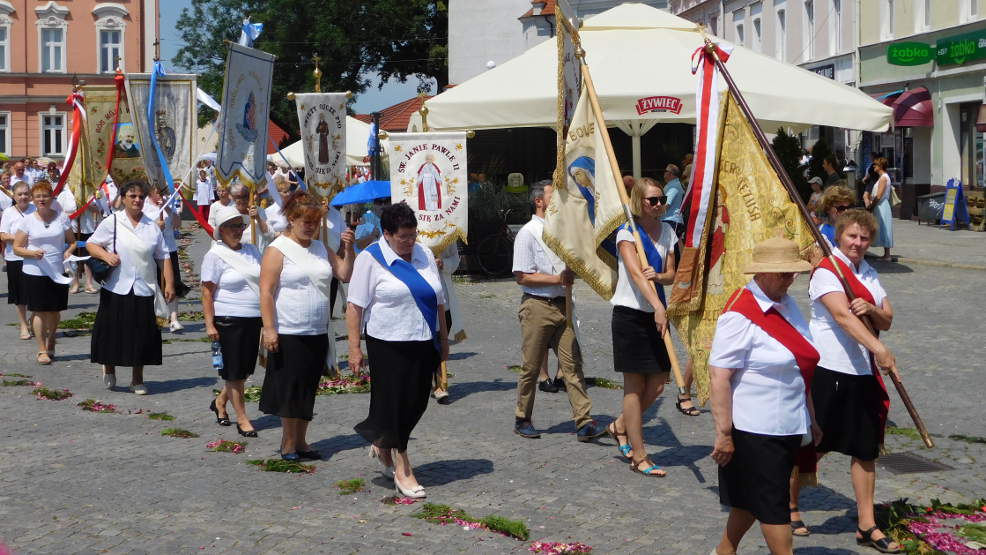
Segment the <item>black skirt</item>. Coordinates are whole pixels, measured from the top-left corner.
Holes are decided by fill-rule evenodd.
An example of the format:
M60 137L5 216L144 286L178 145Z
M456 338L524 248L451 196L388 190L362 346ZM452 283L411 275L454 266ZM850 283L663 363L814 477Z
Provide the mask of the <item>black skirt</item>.
M664 341L658 332L654 322L654 314L623 306L613 306L611 327L613 340L614 369L619 373L656 374L670 371L670 362Z
M7 304L21 305L25 304L23 293L23 270L23 260L6 260L6 268L8 287L8 293Z
M735 450L729 464L718 468L720 504L749 511L763 524L790 524L790 498L789 479L796 460L796 455L802 436L772 436L741 431L733 428L732 435Z
M78 247L78 245L73 254L77 256L81 257L90 256L86 247ZM79 233L77 236L77 242L87 242L92 233L87 234ZM89 262L85 261L84 264Z
M811 391L817 421L823 432L822 440L815 450L820 453L835 451L865 461L872 461L878 457L882 422L880 416L882 397L880 385L874 375L852 375L817 367L812 380Z
M219 372L220 377L227 381L241 381L253 374L257 361L262 323L261 317L243 317L215 316L215 324L219 334L219 340L223 357L223 367Z
M132 291L126 295L116 294L105 288L101 288L98 309L92 332L90 361L94 363L115 366L142 366L162 364L162 345L161 333L157 323L154 305L154 296L137 296Z
M439 353L432 341L386 341L366 336L367 354L369 360L371 383L371 397L368 417L354 427L355 431L368 441L384 449L395 448L400 452L406 451L411 433L427 408L433 377L440 367Z
M36 276L28 274L22 272L21 285L21 302L26 305L28 310L36 312L57 312L65 310L68 305L68 296L69 284L59 284L46 276Z
M177 298L185 298L191 289L181 280L180 263L177 251L170 253L170 256L175 294Z
M268 352L266 371L259 407L261 412L285 418L296 418L310 421L313 417L315 399L319 383L325 367L328 350L328 335L290 335L278 334L278 352Z

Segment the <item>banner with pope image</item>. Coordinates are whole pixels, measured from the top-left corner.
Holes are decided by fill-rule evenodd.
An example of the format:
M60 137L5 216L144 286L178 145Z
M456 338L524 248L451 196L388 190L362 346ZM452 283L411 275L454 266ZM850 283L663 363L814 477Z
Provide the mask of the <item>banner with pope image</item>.
M140 152L150 184L156 187L171 189L173 184L166 183L165 174L151 142L150 131L152 126L173 179L182 182L195 181L187 179L195 160L195 144L197 128L196 95L197 87L196 74L173 74L159 75L156 80L154 115L155 122L147 122L147 107L151 97L151 74L127 74L126 79L126 90L134 128L137 134L139 144L148 146Z
M231 44L228 52L223 90L222 108L219 125L220 134L216 165L217 180L227 185L237 176L244 185L254 189L260 184L266 182L266 157L268 138L270 99L275 56L271 54L237 44Z
M406 202L415 212L418 220L418 241L438 255L459 238L467 242L468 224L468 206L466 136L465 132L438 132L434 133L390 133L389 144L391 191L392 203Z
M305 161L305 183L315 192L324 198L330 198L343 189L347 170L346 157L346 115L347 93L296 93L295 97Z

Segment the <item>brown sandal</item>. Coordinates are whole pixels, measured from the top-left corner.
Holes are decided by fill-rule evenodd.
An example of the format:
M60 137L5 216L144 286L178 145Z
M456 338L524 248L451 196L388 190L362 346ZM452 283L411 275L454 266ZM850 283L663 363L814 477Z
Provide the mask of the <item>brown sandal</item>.
M619 436L627 437L626 431L621 434L616 431L615 421L606 427L606 431L616 442L618 449L621 453L621 455L628 459L632 459L632 448L630 444L625 444L620 442Z
M631 462L630 467L631 471L649 477L653 477L662 478L667 476L667 473L660 466L655 464L647 458L637 463ZM643 464L649 464L650 466L642 470L638 467Z

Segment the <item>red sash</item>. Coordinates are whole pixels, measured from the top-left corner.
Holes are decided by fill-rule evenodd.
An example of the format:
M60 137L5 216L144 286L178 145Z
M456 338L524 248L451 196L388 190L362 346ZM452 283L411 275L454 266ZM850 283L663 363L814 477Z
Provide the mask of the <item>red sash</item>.
M808 397L813 375L821 356L812 344L789 322L773 307L764 312L761 308L754 295L748 288L742 287L732 295L723 312L735 312L745 317L780 343L794 355L804 381L806 400ZM813 443L799 449L796 463L801 473L812 474L816 473L816 456Z
M837 277L841 276L832 263L833 258L837 263L842 275L849 286L853 295L875 305L875 300L872 294L858 278L849 266L837 256L833 255L832 257L823 258L813 271L812 276L820 267L830 271ZM879 415L881 422L879 437L882 446L890 405L890 398L884 381L880 372L877 368L872 353L868 353L872 373L879 385L881 393L881 405L879 411ZM875 335L879 336L879 330L874 330Z

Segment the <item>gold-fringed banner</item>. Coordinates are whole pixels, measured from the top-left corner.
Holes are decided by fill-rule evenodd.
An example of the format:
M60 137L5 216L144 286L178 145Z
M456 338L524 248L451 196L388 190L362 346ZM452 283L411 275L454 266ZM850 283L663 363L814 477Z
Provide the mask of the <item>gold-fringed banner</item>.
M137 130L132 121L128 102L125 94L120 98L119 115L114 127L114 117L116 113L117 87L110 85L94 85L86 87L86 104L88 117L86 131L94 178L101 183L107 173L119 185L134 179L147 179ZM112 168L105 167L109 149L113 149Z
M275 56L259 50L231 43L226 62L222 107L220 118L220 135L216 166L217 180L227 185L237 176L243 184L252 189L266 182L266 154L269 141L268 136L270 101Z
M147 120L147 107L151 97L151 74L126 74L126 90L131 116L140 144L145 146L141 154L149 182L153 187L169 189L179 184L166 183L166 178L157 154L151 142L149 132L153 128L173 180L178 182L195 181L187 178L194 162L197 125L196 98L197 82L195 74L173 74L159 75L156 80L154 119L153 126Z
M346 113L347 93L296 93L295 97L305 163L305 182L313 192L324 198L330 199L344 188L347 167L346 162Z

